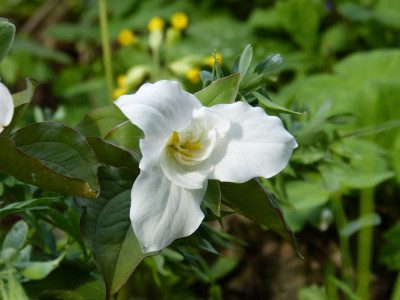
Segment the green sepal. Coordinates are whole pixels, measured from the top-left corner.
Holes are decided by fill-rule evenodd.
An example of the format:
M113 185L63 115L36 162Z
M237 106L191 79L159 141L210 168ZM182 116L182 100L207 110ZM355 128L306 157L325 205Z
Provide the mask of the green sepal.
M195 93L195 95L200 101L203 105L209 107L218 104L224 104L233 103L236 97L238 92L240 79L241 77L240 72L220 79L215 81L211 84L199 92Z

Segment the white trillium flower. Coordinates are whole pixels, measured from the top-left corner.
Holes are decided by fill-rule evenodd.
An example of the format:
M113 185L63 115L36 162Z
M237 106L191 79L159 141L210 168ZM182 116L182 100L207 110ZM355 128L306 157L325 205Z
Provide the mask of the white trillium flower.
M10 124L13 116L14 110L14 106L12 97L9 91L5 85L0 82L0 133Z
M133 228L144 253L158 251L168 246L176 239L190 235L199 227L204 217L200 206L207 188L207 179L214 179L226 182L242 183L259 176L268 178L277 174L284 168L297 144L293 136L285 130L280 119L274 116L268 116L263 109L253 107L243 102L216 105L212 107L204 107L195 96L182 90L178 82L165 80L150 84L144 84L135 94L122 96L114 102L130 120L144 132L145 138L140 140L140 148L143 156L139 165L141 172L134 183L131 193L131 201L130 216Z

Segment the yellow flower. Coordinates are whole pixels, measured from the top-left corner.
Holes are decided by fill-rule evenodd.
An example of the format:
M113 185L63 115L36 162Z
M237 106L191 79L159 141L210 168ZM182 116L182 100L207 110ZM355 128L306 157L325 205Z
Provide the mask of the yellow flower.
M134 34L131 30L127 29L122 29L118 35L118 42L123 46L132 45L134 42Z
M186 76L188 80L195 84L199 83L201 79L199 72L200 72L200 69L196 67L195 67L186 72Z
M126 81L126 75L120 75L117 77L117 81L118 87L121 87L125 85Z
M219 64L223 63L222 62L222 54L220 53L214 53L215 57L211 55L205 58L204 63L212 68L214 65L215 59L216 57Z
M113 95L114 99L116 99L123 95L127 93L128 91L125 87L122 87L118 88L113 91Z
M164 20L159 17L153 17L149 22L147 26L149 31L152 32L156 30L163 30L165 26L165 24Z
M188 25L188 17L185 13L179 12L172 16L171 21L173 28L177 29L178 30L184 30Z

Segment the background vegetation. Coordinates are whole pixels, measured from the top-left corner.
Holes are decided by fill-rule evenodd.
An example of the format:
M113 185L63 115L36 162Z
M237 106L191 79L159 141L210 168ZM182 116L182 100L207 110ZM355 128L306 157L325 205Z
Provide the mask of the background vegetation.
M248 75L247 86L241 86L240 97L268 109L269 101L249 94L265 82L268 96L274 103L302 113L302 115L280 114L288 131L294 134L299 145L285 171L271 180L261 180L262 184L277 196L290 226L295 231L303 261L289 245L270 231L234 214L225 216L221 225L216 221L211 222L209 230L217 228L209 243L195 249L186 249L186 258L173 249L165 251L160 256L145 259L130 282L135 299L334 299L400 299L400 224L399 220L400 146L400 1L393 0L324 1L320 0L252 1L229 0L209 1L118 0L106 1L111 49L112 83L107 83L97 1L0 0L0 15L16 25L17 33L11 51L0 64L0 77L12 92L25 89L27 76L39 80L33 102L20 125L46 120L54 120L75 127L89 110L109 104L112 100L106 85L113 85L113 98L122 92L133 92L144 82L166 78L179 80L187 90L194 92L202 89L202 82L197 75L199 70L212 70L213 58L209 56L215 51L225 75L231 73L234 60L249 43L253 48L253 65L270 55L279 53L283 60L282 66L264 74L261 81ZM96 269L89 250L80 237L79 220L82 212L72 197L44 191L0 173L1 220L0 299L69 299L104 299L105 291L101 275ZM157 48L148 25L153 16L164 20L164 39ZM188 27L174 30L171 17L180 11L188 16ZM133 36L121 38L122 30L133 32Z

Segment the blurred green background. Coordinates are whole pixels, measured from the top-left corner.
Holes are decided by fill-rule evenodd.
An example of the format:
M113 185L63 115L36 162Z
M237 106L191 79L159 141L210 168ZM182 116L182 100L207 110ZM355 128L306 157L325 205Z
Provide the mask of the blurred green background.
M290 164L281 175L261 183L277 195L290 225L297 235L301 251L306 259L301 261L289 246L264 228L234 216L224 217L224 230L239 239L235 249L218 248L224 257L204 255L204 261L210 264L210 278L206 279L198 274L187 280L169 264L168 270L162 269L157 261L146 263L142 270L152 270L153 276L146 271L138 272L137 291L145 300L161 295L166 286L176 288L177 283L184 282L182 295L168 289L166 299L219 299L342 299L395 299L400 293L400 279L395 280L400 267L399 182L400 178L400 0L356 0L352 1L292 0L273 1L253 0L161 1L112 0L107 3L114 91L121 87L126 92L133 92L144 82L163 78L178 79L187 90L193 92L203 88L196 72L201 69L211 71L209 57L214 51L218 54L224 73L229 74L234 60L247 44L252 44L254 52L253 62L257 62L269 55L279 53L284 60L281 68L268 77L267 89L274 102L305 114L301 116L281 115L287 129L296 137L299 147L294 153ZM24 89L26 76L36 78L40 83L24 123L53 119L74 127L90 109L110 104L102 55L98 2L93 0L46 0L0 0L0 15L16 25L17 31L12 49L0 65L0 77L13 93ZM154 16L165 21L164 39L156 58L147 25ZM172 33L171 17L180 11L188 16L188 26ZM1 194L11 193L16 184L8 179L1 182ZM118 39L122 30L133 32L133 39L125 44ZM153 280L157 281L157 290L151 290ZM242 239L246 241L246 247L239 244ZM25 287L33 296L32 287ZM147 283L141 286L139 280Z

